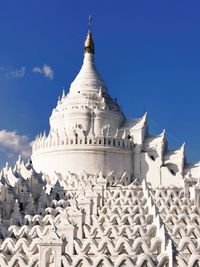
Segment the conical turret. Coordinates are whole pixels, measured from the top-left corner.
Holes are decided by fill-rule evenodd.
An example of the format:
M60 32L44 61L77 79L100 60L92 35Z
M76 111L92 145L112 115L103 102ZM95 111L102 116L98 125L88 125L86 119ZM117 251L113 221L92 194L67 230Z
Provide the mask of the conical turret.
M86 39L84 43L84 58L82 67L75 79L72 83L70 88L70 92L73 91L77 92L88 91L99 91L100 89L104 92L106 92L106 85L101 76L98 72L95 65L94 58L94 43L91 30L91 27L90 27L86 37Z

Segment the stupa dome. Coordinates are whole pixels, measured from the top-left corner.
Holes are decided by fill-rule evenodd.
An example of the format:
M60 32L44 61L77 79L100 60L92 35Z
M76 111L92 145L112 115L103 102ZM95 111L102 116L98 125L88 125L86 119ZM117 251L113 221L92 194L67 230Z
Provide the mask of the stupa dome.
M126 119L118 104L109 94L105 83L98 72L95 65L94 58L94 44L90 30L87 35L84 47L84 57L83 64L78 74L75 79L71 84L68 95L63 94L56 107L52 112L50 119L50 130L48 136L43 136L36 140L33 149L32 159L36 170L51 173L55 171L63 174L68 170L75 172L80 172L84 170L94 173L99 170L104 173L116 171L122 173L128 170L129 175L133 176L132 161L132 143L129 136L119 131ZM78 159L79 165L75 164ZM51 166L50 168L45 166ZM117 166L120 166L119 170Z

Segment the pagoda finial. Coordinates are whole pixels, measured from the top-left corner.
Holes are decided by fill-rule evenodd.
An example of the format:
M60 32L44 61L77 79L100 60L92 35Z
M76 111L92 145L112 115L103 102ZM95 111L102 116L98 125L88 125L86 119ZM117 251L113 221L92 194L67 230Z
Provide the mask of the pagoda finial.
M92 30L92 19L91 15L89 15L88 20L88 32L91 32Z
M92 21L91 14L88 19L88 32L84 45L84 52L87 53L85 52L92 54L94 54L94 41L93 43L91 28L92 30L92 23L91 23Z

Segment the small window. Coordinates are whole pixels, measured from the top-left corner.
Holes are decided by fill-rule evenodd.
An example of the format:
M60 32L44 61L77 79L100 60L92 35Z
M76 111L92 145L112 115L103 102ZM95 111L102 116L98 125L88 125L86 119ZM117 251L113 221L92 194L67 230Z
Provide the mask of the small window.
M155 161L155 157L152 155L149 157L154 161Z
M24 209L23 204L24 203L20 203L19 206L19 210L22 211L23 211L23 207Z
M170 172L173 174L171 175L175 175L175 174L174 170L170 170Z

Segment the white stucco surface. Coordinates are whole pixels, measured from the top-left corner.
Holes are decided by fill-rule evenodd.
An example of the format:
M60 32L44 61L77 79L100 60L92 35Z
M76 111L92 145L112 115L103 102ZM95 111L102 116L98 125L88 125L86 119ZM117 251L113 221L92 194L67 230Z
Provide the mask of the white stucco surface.
M0 267L146 267L200 267L200 163L188 164L185 157L185 144L176 150L168 149L165 130L157 135L151 135L147 123L147 113L140 118L132 119L127 119L116 101L111 98L105 83L95 67L94 58L94 44L90 30L86 38L84 49L84 61L80 71L71 85L67 94L63 93L51 115L49 132L37 136L33 144L33 151L31 160L25 164L20 156L13 168L7 164L0 172Z

